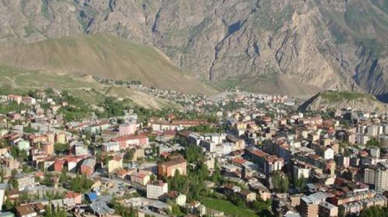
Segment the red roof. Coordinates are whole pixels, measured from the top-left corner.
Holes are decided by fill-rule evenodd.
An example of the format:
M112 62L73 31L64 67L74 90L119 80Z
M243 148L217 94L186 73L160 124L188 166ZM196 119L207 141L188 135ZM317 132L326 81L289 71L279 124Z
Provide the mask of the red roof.
M232 162L237 164L241 165L245 163L247 163L245 162L247 161L242 158L237 157L233 159Z
M131 140L141 139L145 139L148 137L144 135L126 135L124 136L120 136L113 139L112 140L112 141L119 142Z
M65 195L65 198L74 198L79 196L80 194L70 191L66 193L68 194Z

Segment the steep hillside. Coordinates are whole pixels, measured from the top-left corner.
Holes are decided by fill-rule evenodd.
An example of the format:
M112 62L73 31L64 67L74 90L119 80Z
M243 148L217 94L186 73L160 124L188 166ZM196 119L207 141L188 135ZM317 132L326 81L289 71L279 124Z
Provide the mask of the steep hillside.
M195 79L184 73L176 67L162 54L156 50L147 46L137 45L112 36L98 35L93 36L62 37L57 39L50 39L39 42L27 44L23 43L18 43L8 44L1 47L0 59L0 63L10 65L21 68L36 70L44 70L62 73L69 73L75 75L92 75L101 78L120 80L138 80L149 86L153 86L160 89L171 89L189 93L200 93L209 94L213 91Z
M321 90L334 88L345 90L365 91L377 96L385 96L388 92L388 58L387 54L388 24L388 4L382 0L337 0L333 1L311 0L194 0L187 1L177 0L155 1L151 0L5 0L0 2L0 42L8 43L22 39L28 42L33 42L59 36L69 36L81 34L109 33L131 41L156 47L168 56L176 66L200 78L209 80L221 87L236 86L250 90L259 91L298 94L314 94Z
M378 101L374 96L367 94L351 92L326 91L317 94L305 102L300 106L299 110L303 111L312 110L314 111L331 109L335 110L345 108L343 109L351 108L355 110L367 111L371 112L378 111L383 112L387 111L388 107L384 104Z

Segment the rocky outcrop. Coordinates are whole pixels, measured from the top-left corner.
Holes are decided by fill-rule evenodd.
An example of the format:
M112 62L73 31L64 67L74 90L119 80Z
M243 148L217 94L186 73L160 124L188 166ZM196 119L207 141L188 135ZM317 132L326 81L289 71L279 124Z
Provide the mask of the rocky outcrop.
M32 0L5 0L0 2L0 42L7 43L22 39L29 42L38 41L57 36L65 36L81 34L110 33L134 42L155 46L169 57L175 65L199 78L209 80L218 84L228 83L232 80L241 80L233 84L242 88L261 92L268 91L268 86L275 86L275 92L295 94L306 93L313 94L325 89L365 91L375 95L385 95L388 91L386 67L388 63L386 43L388 35L388 8L384 1L369 0L335 1L307 0L194 0L187 1L173 0Z

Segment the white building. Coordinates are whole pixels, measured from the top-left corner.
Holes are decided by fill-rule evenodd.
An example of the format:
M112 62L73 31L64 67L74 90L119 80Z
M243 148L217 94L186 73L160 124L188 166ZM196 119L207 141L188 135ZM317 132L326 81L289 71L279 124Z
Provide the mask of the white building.
M168 192L168 184L163 182L164 181L158 181L160 182L155 182L147 184L147 198L152 199L157 199L164 194Z
M102 150L106 152L110 152L111 151L116 152L120 151L120 148L119 143L115 142L110 142L106 143L103 143L102 146Z
M331 148L325 148L325 150L323 150L323 155L324 159L328 160L333 159L334 159L334 150Z
M2 184L4 183L0 184L0 207L2 207L4 202L5 192L7 188L7 184Z

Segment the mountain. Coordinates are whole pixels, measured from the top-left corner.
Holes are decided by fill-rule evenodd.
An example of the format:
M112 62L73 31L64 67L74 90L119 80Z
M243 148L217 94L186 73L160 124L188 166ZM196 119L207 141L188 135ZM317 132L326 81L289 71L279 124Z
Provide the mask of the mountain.
M173 0L4 0L0 2L0 42L7 44L17 41L35 42L57 37L89 34L108 33L136 43L155 47L168 56L177 67L201 79L208 80L222 88L237 87L258 92L277 93L286 93L292 95L311 95L326 89L350 90L369 93L382 98L388 95L388 58L387 54L388 22L388 3L384 0L230 0L193 0L187 1Z
M300 111L305 111L310 110L314 111L325 110L331 110L344 109L351 108L355 110L374 112L380 111L381 112L387 112L387 105L379 101L373 96L369 94L362 93L339 91L341 92L335 91L325 91L317 94L302 104L299 108Z

